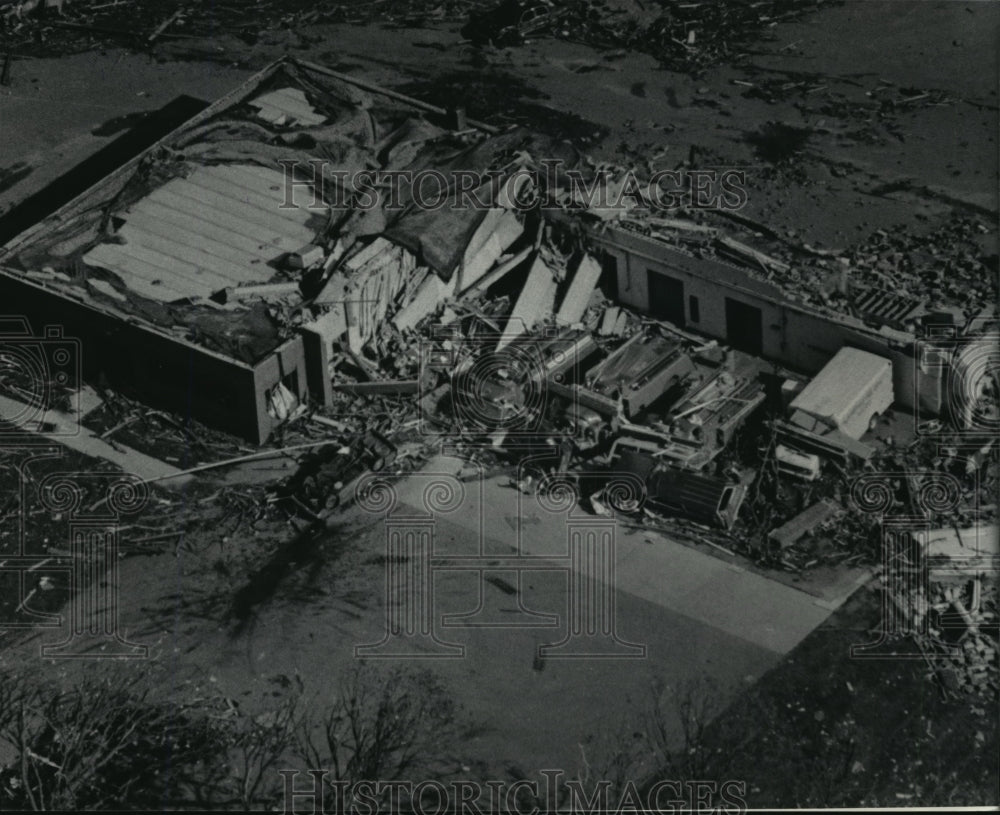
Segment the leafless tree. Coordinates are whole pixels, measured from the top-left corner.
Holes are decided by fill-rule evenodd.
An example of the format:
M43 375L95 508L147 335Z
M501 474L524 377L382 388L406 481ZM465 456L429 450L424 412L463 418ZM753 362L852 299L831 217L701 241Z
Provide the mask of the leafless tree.
M361 780L397 781L418 770L423 773L433 772L459 734L456 705L430 671L397 668L382 673L369 666L361 666L347 675L333 704L317 717L306 713L299 722L297 755L307 769L328 771L327 782L345 782L349 785Z
M0 765L0 808L39 810L113 808L148 803L155 806L162 796L193 781L192 773L218 753L218 737L202 718L193 717L173 706L151 701L144 692L131 689L126 678L92 678L67 691L41 684L22 674L11 674L0 679L0 751L16 757L12 762Z

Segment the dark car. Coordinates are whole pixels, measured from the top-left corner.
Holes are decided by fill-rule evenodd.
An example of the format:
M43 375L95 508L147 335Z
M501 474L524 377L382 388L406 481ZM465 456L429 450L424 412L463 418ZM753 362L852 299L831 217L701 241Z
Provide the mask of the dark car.
M341 445L334 443L317 449L306 456L294 474L279 485L276 492L279 499L289 500L293 498L311 512L317 514L331 510L347 500L357 480L367 472L377 472L389 466L395 461L396 448L386 437L374 431L368 431L364 434Z

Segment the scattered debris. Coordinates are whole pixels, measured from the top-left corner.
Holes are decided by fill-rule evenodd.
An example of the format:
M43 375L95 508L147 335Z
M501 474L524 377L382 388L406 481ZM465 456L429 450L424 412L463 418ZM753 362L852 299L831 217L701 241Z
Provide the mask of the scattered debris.
M434 438L508 468L533 455L541 464L515 486L531 492L552 472L585 481L580 490L595 512L614 512L697 545L704 543L797 573L812 564L878 562L875 522L851 505L849 479L866 464L906 471L957 470L979 521L996 515L987 491L998 484L996 445L944 454L917 440L910 446L873 437L873 425L892 413L894 360L857 348L841 347L810 382L767 362L734 331L718 332L727 345L694 332L709 317L705 298L678 296L679 312L668 320L639 315L613 294L622 281L598 237L619 232L666 257L692 279L718 277L766 299L776 291L832 325L847 317L912 344L918 320L947 320L965 349L949 362L964 371L979 359L992 321L980 258L969 248L986 227L971 217L955 222L929 257L885 234L873 237L872 253L844 253L802 245L744 216L726 215L754 238L722 228L708 215L653 207L641 173L579 157L577 164L613 201L592 206L576 189L547 189L534 161L552 142L520 131L471 126L450 130L444 110L288 58L275 65L241 103L158 146L108 190L95 192L40 243L20 249L13 262L38 285L88 298L166 333L248 364L275 362L262 405L279 451L316 449L272 492L272 504L316 522L345 505L352 482L369 471L404 472L422 462ZM288 203L278 162L291 156L306 162L321 155L344 171L429 166L494 174L504 183L483 192L483 207L412 207L419 190L403 184L403 207L361 206L341 176L296 181ZM120 398L109 399L95 429L128 445L148 434L162 439L164 457L193 463L193 473L254 459L221 447L208 431ZM684 25L660 29L690 61L724 47L741 19L765 20L772 3L741 10L667 4ZM1000 386L986 377L960 415L934 416L940 430L968 430L1000 409ZM958 246L958 266L975 288L976 311L954 302L960 292L930 269ZM622 467L640 478L647 495L623 501L605 494L606 477ZM547 3L511 3L531 26L571 21ZM298 341L305 361L292 372L277 349ZM526 209L517 204L529 192L552 206ZM188 201L199 201L206 217L193 220L185 210ZM913 485L900 484L900 503L912 502ZM178 27L195 19L187 13L169 19ZM907 105L927 101L911 93Z
M782 548L788 547L796 542L803 536L838 513L841 509L837 504L828 499L821 499L781 526L769 532L769 537Z

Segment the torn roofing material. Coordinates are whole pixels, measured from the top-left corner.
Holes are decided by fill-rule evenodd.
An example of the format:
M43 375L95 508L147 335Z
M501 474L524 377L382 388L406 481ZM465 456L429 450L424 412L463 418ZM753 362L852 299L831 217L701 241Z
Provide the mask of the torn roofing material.
M275 63L0 250L4 273L23 277L104 312L141 323L174 337L230 352L247 362L247 348L264 355L295 330L283 317L258 341L231 349L221 337L211 341L212 327L221 322L252 330L262 325L255 304L280 305L285 314L303 309L306 321L324 316L334 291L354 292L356 300L392 297L397 301L343 315L348 325L370 336L373 321L382 321L417 292L427 267L448 282L467 258L476 275L485 273L506 246L470 247L472 241L506 243L521 233L506 221L496 241L480 227L494 216L490 206L424 209L410 206L415 194L403 186L403 207L389 212L380 198L373 212L358 205L356 171L419 168L508 171L523 133L492 136L492 129L478 124L455 134L431 117L445 113L429 105L321 68L286 59ZM398 247L392 256L406 261L390 279L357 263L339 268L339 258L348 258L375 238ZM305 247L318 247L319 251L297 254Z
M420 257L446 281L455 273L474 237L492 209L509 202L503 180L519 166L516 162L517 148L523 146L529 139L537 141L537 137L520 130L515 130L482 141L446 156L439 154L432 168L450 181L449 186L432 189L435 183L427 184L434 176L415 174L416 186L403 182L399 191L402 210L393 220L385 232L386 237L405 246ZM460 189L455 182L464 173L474 172L486 176L493 173L473 189ZM425 160L418 159L410 168L427 169Z

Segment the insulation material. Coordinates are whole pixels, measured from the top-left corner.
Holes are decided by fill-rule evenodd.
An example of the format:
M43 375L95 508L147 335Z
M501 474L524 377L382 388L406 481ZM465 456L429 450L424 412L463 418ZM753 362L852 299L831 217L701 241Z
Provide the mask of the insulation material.
M538 256L530 269L527 279L515 305L497 348L498 351L526 331L530 330L539 322L552 312L554 306L557 284L551 268Z
M582 319L601 274L601 266L591 255L584 255L579 265L564 297L556 317L558 323L569 325L577 323Z

